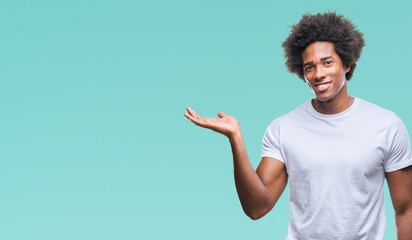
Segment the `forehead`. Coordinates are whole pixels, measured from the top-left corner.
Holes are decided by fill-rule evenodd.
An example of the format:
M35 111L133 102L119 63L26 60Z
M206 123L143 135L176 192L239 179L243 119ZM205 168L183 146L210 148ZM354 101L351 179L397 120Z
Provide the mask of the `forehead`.
M329 57L330 56L334 58L339 58L334 49L334 44L329 42L316 42L307 46L305 49L302 53L302 58L304 63L310 61L314 61L319 60L325 57Z

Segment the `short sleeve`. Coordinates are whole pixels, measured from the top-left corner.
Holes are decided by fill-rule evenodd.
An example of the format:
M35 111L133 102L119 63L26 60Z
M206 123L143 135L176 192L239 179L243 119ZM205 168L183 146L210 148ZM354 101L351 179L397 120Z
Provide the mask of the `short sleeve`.
M269 157L277 159L284 163L284 161L281 155L280 146L279 141L280 143L280 140L279 119L275 119L267 128L262 141L262 152L261 157Z
M386 157L384 162L384 166L385 172L390 172L398 170L412 165L412 155L410 146L410 142L407 130L404 124L400 118L395 115L393 115L388 125L386 138L387 146Z

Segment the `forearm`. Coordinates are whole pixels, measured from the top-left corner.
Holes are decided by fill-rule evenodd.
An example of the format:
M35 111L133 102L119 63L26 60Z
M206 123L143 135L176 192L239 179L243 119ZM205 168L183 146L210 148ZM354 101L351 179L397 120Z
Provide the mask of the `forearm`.
M237 192L244 211L247 215L253 219L259 218L262 214L261 213L266 207L268 201L268 197L267 190L265 186L253 168L248 157L242 133L241 134L240 130L235 134L234 134L229 138L232 150L233 157L234 171L234 175Z
M270 203L268 195L268 189L253 168L249 160L241 131L240 130L238 121L233 117L221 112L217 113L220 119L208 118L201 118L198 114L188 107L187 110L189 112L183 115L197 125L202 127L207 128L222 134L228 137L232 148L234 167L234 174L236 186L240 201L246 214L253 219L263 216L274 205ZM268 171L264 171L267 175L271 175L268 167ZM284 188L280 187L279 195Z
M398 240L412 240L412 209L410 209L406 211L405 212L396 214L397 237Z

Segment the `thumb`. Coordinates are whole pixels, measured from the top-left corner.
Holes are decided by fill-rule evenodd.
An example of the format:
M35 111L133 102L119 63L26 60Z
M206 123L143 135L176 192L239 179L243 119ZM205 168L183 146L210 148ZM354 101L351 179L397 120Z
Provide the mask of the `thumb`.
M218 117L222 118L228 116L228 115L223 112L219 112L218 115Z

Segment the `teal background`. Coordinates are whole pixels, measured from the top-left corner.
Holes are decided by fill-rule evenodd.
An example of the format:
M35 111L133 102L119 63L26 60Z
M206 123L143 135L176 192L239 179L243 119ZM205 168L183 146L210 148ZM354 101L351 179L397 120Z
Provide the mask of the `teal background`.
M411 133L412 126L410 65L412 34L411 1L241 1L193 0L159 1L72 0L68 1L1 1L0 8L0 192L0 239L274 239L285 239L289 219L288 188L271 213L257 221L252 221L243 214L235 191L229 142L223 136L195 126L182 116L186 106L190 106L204 116L215 116L220 110L234 116L240 121L252 164L256 167L260 160L261 140L267 125L275 118L293 109L313 96L305 84L285 69L280 45L290 31L288 26L297 22L303 13L335 10L351 19L365 35L366 46L349 87L350 94L397 112ZM395 222L390 198L385 187L388 225L385 239L395 239Z

